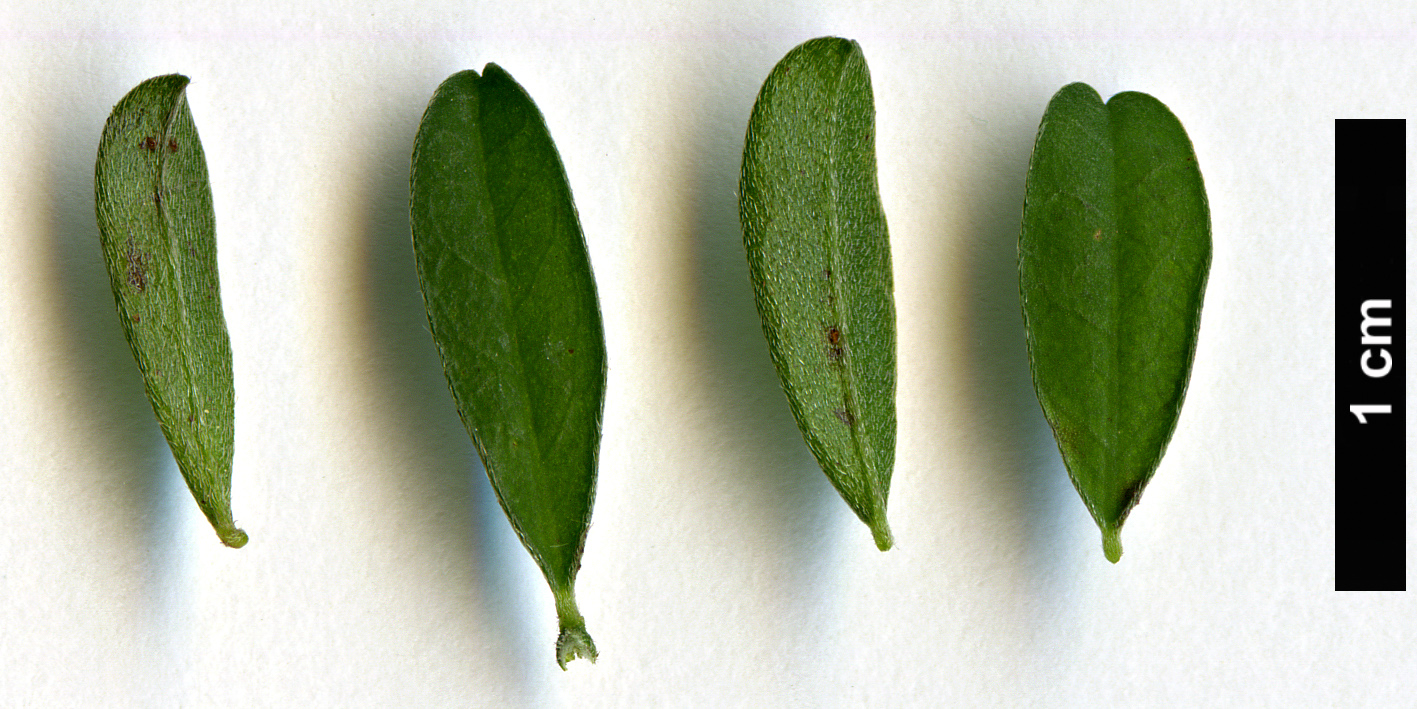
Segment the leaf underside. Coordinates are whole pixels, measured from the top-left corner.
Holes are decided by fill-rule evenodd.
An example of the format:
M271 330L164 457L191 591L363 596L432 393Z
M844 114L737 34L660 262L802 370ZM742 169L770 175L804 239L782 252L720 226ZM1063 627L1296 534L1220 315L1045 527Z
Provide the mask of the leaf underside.
M1208 205L1192 146L1181 124L1163 104L1145 93L1120 92L1105 104L1092 88L1078 82L1063 88L1051 99L1038 134L1027 179L1023 226L1019 244L1020 289L1027 341L1036 392L1056 438L1071 479L1103 533L1105 553L1113 563L1121 557L1119 530L1155 471L1176 425L1190 375L1211 253Z
M888 232L877 189L873 97L867 65L857 43L838 38L817 38L791 50L769 75L753 108L746 137L739 197L740 217L757 305L774 364L804 439L840 495L873 532L878 548L887 549L893 544L885 513L895 453L895 318Z
M480 454L497 498L516 532L542 570L554 594L562 627L557 660L563 665L575 656L596 657L573 597L573 587L591 515L606 377L606 358L601 316L587 250L564 170L542 116L526 92L503 69L489 63L480 77L475 71L458 72L438 87L422 119L412 159L411 222L418 274L432 333L460 415Z
M199 506L226 545L240 548L248 536L234 525L230 504L230 483L233 452L234 400L230 345L221 305L217 271L214 214L204 154L185 98L186 76L166 75L143 82L117 103L104 128L95 169L96 206L100 237L121 322L144 379L147 394L185 480Z

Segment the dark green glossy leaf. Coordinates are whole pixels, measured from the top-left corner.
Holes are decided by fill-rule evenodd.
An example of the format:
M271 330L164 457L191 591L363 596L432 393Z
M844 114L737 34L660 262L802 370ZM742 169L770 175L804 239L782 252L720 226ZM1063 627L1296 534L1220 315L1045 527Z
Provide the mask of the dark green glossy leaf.
M108 119L99 148L95 172L96 208L101 241L122 325L145 382L146 391L190 491L226 546L242 547L248 536L235 526L230 507L230 485L233 450L233 392L231 352L219 294L213 207L204 154L185 98L186 76L168 75L144 81L119 102Z
M493 488L514 529L544 573L555 597L560 624L556 658L562 667L579 655L595 660L596 651L574 599L573 589L592 509L606 376L605 346L597 294L584 239L562 164L540 112L525 91L500 67L488 63L482 76L471 70L454 74L437 89L421 121L412 160L411 219L417 268L431 328L459 413L481 456Z
M1019 244L1020 291L1035 388L1073 482L1102 532L1105 555L1114 563L1121 557L1120 528L1156 469L1175 428L1191 371L1211 253L1208 205L1192 146L1181 124L1165 106L1146 93L1120 92L1104 105L1095 90L1077 82L1061 89L1050 102L1039 130L1027 178L1023 227Z
M855 512L870 527L880 550L893 544L885 513L895 453L895 317L888 233L877 189L873 97L867 65L857 43L839 38L815 38L795 48L774 68L759 94L748 126L740 187L740 215L756 301L773 361L803 436L832 483Z

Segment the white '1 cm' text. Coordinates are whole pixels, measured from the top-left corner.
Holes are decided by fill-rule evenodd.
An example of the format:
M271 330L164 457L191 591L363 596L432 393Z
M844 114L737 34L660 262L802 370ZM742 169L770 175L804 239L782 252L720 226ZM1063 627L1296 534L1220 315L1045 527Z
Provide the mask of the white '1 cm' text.
M1371 316L1369 310L1390 310L1392 306L1391 300L1365 300L1360 307L1362 318L1361 327L1362 343L1365 347L1374 346L1364 350L1360 358L1360 364L1364 375L1373 378L1382 378L1391 372L1393 363L1391 355L1388 350L1380 346L1391 345L1392 341L1391 335L1376 335L1371 333L1370 329L1390 329L1392 321L1390 317L1381 318ZM1366 416L1370 414L1392 414L1391 404L1356 404L1349 407L1350 412L1354 414L1360 423L1368 423Z

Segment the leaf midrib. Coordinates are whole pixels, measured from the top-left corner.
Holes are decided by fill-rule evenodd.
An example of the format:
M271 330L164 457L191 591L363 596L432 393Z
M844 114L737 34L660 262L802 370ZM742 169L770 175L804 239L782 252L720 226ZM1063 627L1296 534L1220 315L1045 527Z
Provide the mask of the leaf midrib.
M521 320L516 315L521 305L512 290L508 275L510 271L503 246L502 213L493 197L487 168L490 152L483 118L485 107L482 89L486 77L485 72L475 81L478 93L477 109L478 113L477 123L479 151L482 155L476 167L480 173L482 187L480 196L486 203L490 233L496 235L491 241L491 247L496 255L498 272L497 283L508 309L507 315L515 322ZM510 335L511 362L523 396L529 424L525 432L530 454L539 466L544 463L541 443L532 407L520 327L504 328ZM534 547L526 541L524 530L514 521L513 526L526 547L530 550ZM507 505L501 498L501 490L496 490L499 501L506 510ZM500 478L502 470L489 471Z
M206 440L200 433L204 410L193 372L190 353L196 351L190 319L189 295L182 265L180 249L176 235L181 232L173 227L169 202L165 187L167 180L167 166L170 154L163 149L172 137L185 100L185 86L177 91L172 107L163 124L163 130L157 148L158 165L155 189L158 201L159 227L162 239L167 248L165 255L172 278L177 299L182 346L176 349L181 366L192 421L184 421L180 411L176 412L179 425L186 424L192 434L192 439L203 465L207 465L211 459Z
M1112 240L1110 252L1110 283L1109 314L1112 326L1110 356L1110 370L1106 379L1104 412L1106 416L1103 448L1105 467L1109 477L1117 477L1113 484L1121 484L1127 475L1116 470L1116 418L1118 413L1115 409L1116 402L1121 400L1122 371L1123 323L1123 309L1121 305L1121 269L1124 263L1123 223L1121 189L1118 179L1122 152L1119 148L1111 106L1104 102L1104 117L1107 123L1107 134L1112 155L1111 161L1109 194L1112 204L1114 234L1102 236Z
M833 318L847 345L839 362L838 375L843 391L843 404L851 422L848 427L856 457L868 484L876 495L881 494L877 472L873 468L861 435L861 428L866 424L860 414L857 396L852 333L846 329L846 311L848 304L840 275L847 272L842 269L841 242L843 237L838 207L840 190L839 175L836 165L838 154L841 107L840 96L854 48L846 56L836 74L830 96L831 113L829 125L828 154L828 206L830 231L826 246L835 276L827 281L832 292L830 301Z

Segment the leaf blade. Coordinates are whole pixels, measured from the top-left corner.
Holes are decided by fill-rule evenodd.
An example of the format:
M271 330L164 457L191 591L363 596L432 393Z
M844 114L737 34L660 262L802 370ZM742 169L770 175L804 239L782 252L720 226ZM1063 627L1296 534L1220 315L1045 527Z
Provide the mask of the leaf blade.
M1030 164L1019 250L1020 285L1026 335L1036 391L1075 486L1103 533L1105 554L1114 562L1121 557L1119 530L1158 466L1177 423L1193 360L1211 248L1208 205L1193 149L1179 121L1157 99L1133 91L1116 95L1107 104L1086 84L1072 84L1057 92L1044 115Z
M422 120L411 164L411 220L418 273L429 321L460 416L473 439L504 512L551 585L561 623L557 657L562 666L575 656L597 655L574 601L573 588L593 504L606 371L604 336L593 274L565 173L541 114L525 91L494 63L480 75L472 71L457 72L437 89Z
M224 544L237 549L249 541L246 533L235 526L230 507L230 483L234 427L234 397L229 339L221 306L216 259L214 213L204 154L185 97L187 77L169 74L140 83L116 105L106 123L95 166L95 199L101 244L124 331L144 379L146 392L188 487Z
M770 73L755 103L745 142L739 207L755 298L774 364L804 439L840 495L871 530L878 547L885 551L893 544L885 514L895 449L895 318L888 232L877 189L874 147L874 109L869 74L860 46L849 40L827 37L807 41L787 54Z

